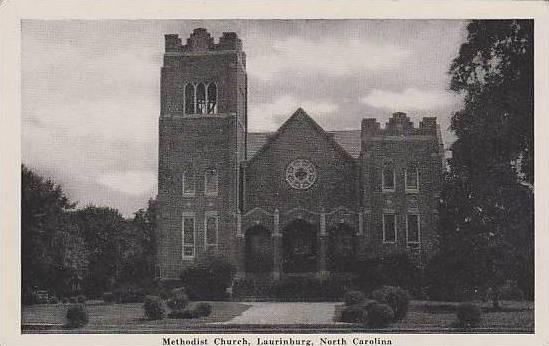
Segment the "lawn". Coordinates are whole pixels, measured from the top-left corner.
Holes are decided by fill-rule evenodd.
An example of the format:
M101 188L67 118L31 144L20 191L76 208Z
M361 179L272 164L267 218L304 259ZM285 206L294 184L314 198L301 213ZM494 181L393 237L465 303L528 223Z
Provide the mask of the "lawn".
M157 321L147 320L144 315L143 303L111 304L106 304L101 301L92 301L86 304L89 314L89 322L85 327L65 331L61 330L64 323L68 304L47 305L43 304L23 307L22 318L23 332L34 332L42 326L51 330L59 330L63 332L73 332L77 333L88 332L131 332L181 331L208 323L225 322L239 315L250 307L246 304L231 302L210 302L213 308L211 316L193 319L173 319L167 318Z

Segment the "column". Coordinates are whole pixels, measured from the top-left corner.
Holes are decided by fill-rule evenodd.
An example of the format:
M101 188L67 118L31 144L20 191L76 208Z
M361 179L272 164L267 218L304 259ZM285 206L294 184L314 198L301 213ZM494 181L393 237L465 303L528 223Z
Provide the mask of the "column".
M320 215L320 221L319 244L319 272L318 274L321 279L327 277L328 273L326 266L327 243L326 224L326 217L323 211Z
M245 240L244 235L241 228L241 214L239 210L236 215L236 253L237 251L236 257L237 261L236 262L237 269L236 278L245 278Z
M273 280L280 280L281 270L282 236L280 232L279 225L279 210L275 209L273 217L274 224L272 237L273 243Z

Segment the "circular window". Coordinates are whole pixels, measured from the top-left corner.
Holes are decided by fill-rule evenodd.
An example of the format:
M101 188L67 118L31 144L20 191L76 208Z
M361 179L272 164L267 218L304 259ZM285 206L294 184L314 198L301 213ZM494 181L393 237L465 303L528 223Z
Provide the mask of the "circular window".
M296 189L307 189L311 187L315 182L317 178L317 172L315 167L310 161L303 159L297 159L289 163L286 169L286 180L288 184L292 187Z

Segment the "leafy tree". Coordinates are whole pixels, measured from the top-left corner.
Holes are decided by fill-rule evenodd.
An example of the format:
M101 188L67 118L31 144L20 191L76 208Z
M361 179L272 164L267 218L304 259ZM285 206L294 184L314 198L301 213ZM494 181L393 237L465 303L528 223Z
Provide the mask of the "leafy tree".
M524 285L533 290L533 130L533 20L476 20L469 23L467 40L462 46L450 69L452 90L464 94L464 107L452 116L451 128L458 138L451 147L452 153L442 195L440 238L441 242L441 252L455 278L454 285L463 285L465 289L492 289L494 306L498 305L497 289L508 279L518 279L519 267L532 274Z
M76 206L68 200L60 186L55 184L52 180L46 179L35 173L24 165L21 165L21 250L22 272L22 296L24 302L28 302L34 288L47 288L55 286L56 276L51 274L62 266L56 260L54 241L59 231L64 228L64 212Z

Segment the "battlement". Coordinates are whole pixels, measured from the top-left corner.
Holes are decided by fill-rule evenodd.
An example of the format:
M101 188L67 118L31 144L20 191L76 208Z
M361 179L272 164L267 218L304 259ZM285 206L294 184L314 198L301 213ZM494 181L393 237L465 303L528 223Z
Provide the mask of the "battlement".
M367 118L363 119L361 124L362 140L370 140L385 136L419 136L417 135L437 136L437 130L438 126L435 117L423 117L422 121L419 123L419 127L414 127L414 124L406 114L402 112L395 112L383 128L376 118Z
M195 28L187 39L185 45L182 44L182 41L178 34L165 34L165 51L167 52L193 53L213 51L225 51L227 50L242 51L242 43L235 32L224 32L217 43L215 43L214 39L206 29L202 28Z

